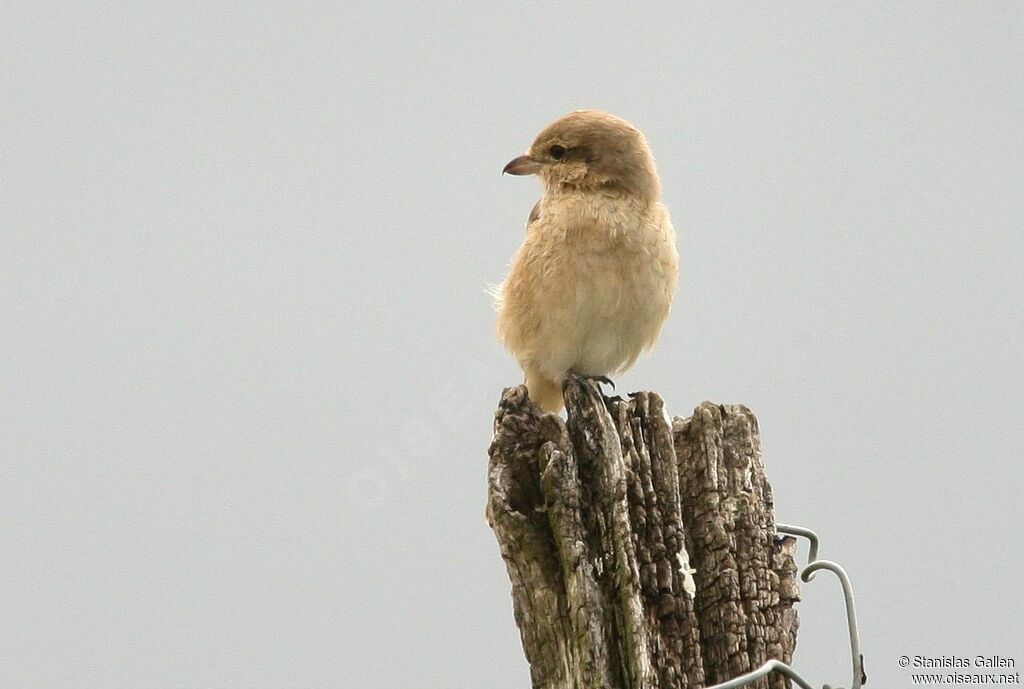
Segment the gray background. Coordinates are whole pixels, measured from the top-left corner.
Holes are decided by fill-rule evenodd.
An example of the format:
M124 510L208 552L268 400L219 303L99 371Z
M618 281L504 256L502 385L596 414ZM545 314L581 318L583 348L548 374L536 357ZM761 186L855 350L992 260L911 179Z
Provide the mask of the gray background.
M622 389L657 389L676 415L704 400L747 403L758 415L780 519L818 529L827 555L847 566L857 591L871 687L911 686L898 655L1003 654L1024 663L1020 591L1024 293L1024 14L1021 3L879 3L835 4L511 5L501 7L98 5L5 4L0 22L0 209L0 344L0 686L201 689L313 687L526 687L529 679L512 618L507 576L482 512L491 415L502 387L519 381L518 368L495 340L485 283L500 281L538 191L535 181L497 174L550 120L574 108L595 107L621 114L645 131L654 150L679 236L683 279L658 350L619 381ZM797 666L815 682L849 683L839 586L827 576L805 588Z

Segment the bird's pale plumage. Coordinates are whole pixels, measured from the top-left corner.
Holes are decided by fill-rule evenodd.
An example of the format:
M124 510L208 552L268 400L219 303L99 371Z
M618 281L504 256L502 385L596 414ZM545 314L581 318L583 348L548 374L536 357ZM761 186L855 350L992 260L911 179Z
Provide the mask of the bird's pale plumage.
M660 200L660 184L652 155L642 134L622 119L597 111L576 111L555 121L540 133L526 154L510 162L504 170L513 174L537 174L544 189L543 195L530 214L525 240L512 261L507 277L497 291L498 336L522 366L530 397L546 411L557 411L563 406L562 383L570 373L592 376L610 375L630 368L641 353L653 345L668 314L676 284L678 257L668 212Z

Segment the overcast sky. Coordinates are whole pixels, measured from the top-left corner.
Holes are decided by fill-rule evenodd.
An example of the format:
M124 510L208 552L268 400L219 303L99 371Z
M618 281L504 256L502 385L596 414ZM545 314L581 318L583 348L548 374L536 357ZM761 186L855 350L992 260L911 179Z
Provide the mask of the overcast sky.
M539 190L534 180L498 175L547 122L575 108L605 108L644 130L657 159L681 254L680 291L657 350L619 380L621 390L656 389L673 414L686 416L701 400L747 404L758 416L779 519L819 530L825 557L844 563L856 587L870 687L910 687L898 656L1001 654L1024 664L1020 581L1024 428L1024 6L1019 3L784 3L652 3L628 11L623 3L431 5L160 3L4 4L0 24L0 686L22 689L527 688L528 683L504 566L484 518L486 454L495 402L521 373L496 340L485 284L501 280ZM804 588L796 667L813 682L848 686L850 675L839 586L826 573Z

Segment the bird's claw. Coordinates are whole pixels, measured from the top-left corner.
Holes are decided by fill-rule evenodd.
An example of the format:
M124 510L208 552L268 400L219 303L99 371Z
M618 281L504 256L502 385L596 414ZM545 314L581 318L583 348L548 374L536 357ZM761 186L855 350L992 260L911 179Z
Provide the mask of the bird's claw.
M579 382L593 381L602 384L610 386L612 390L616 389L615 383L611 379L604 375L593 375L581 374L570 370L569 374L572 378Z

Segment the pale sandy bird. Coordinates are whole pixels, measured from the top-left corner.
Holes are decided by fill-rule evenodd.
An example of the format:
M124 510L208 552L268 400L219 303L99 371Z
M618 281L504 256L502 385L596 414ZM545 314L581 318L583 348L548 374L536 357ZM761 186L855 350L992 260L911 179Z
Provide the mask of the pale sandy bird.
M599 378L626 370L655 342L669 311L679 272L674 230L661 199L661 187L653 157L642 133L622 119L601 111L575 111L553 122L538 135L526 154L509 161L503 171L516 175L538 175L544 193L529 215L525 240L512 261L506 280L495 290L498 336L521 364L531 399L544 410L557 412L563 406L562 383L569 374Z

